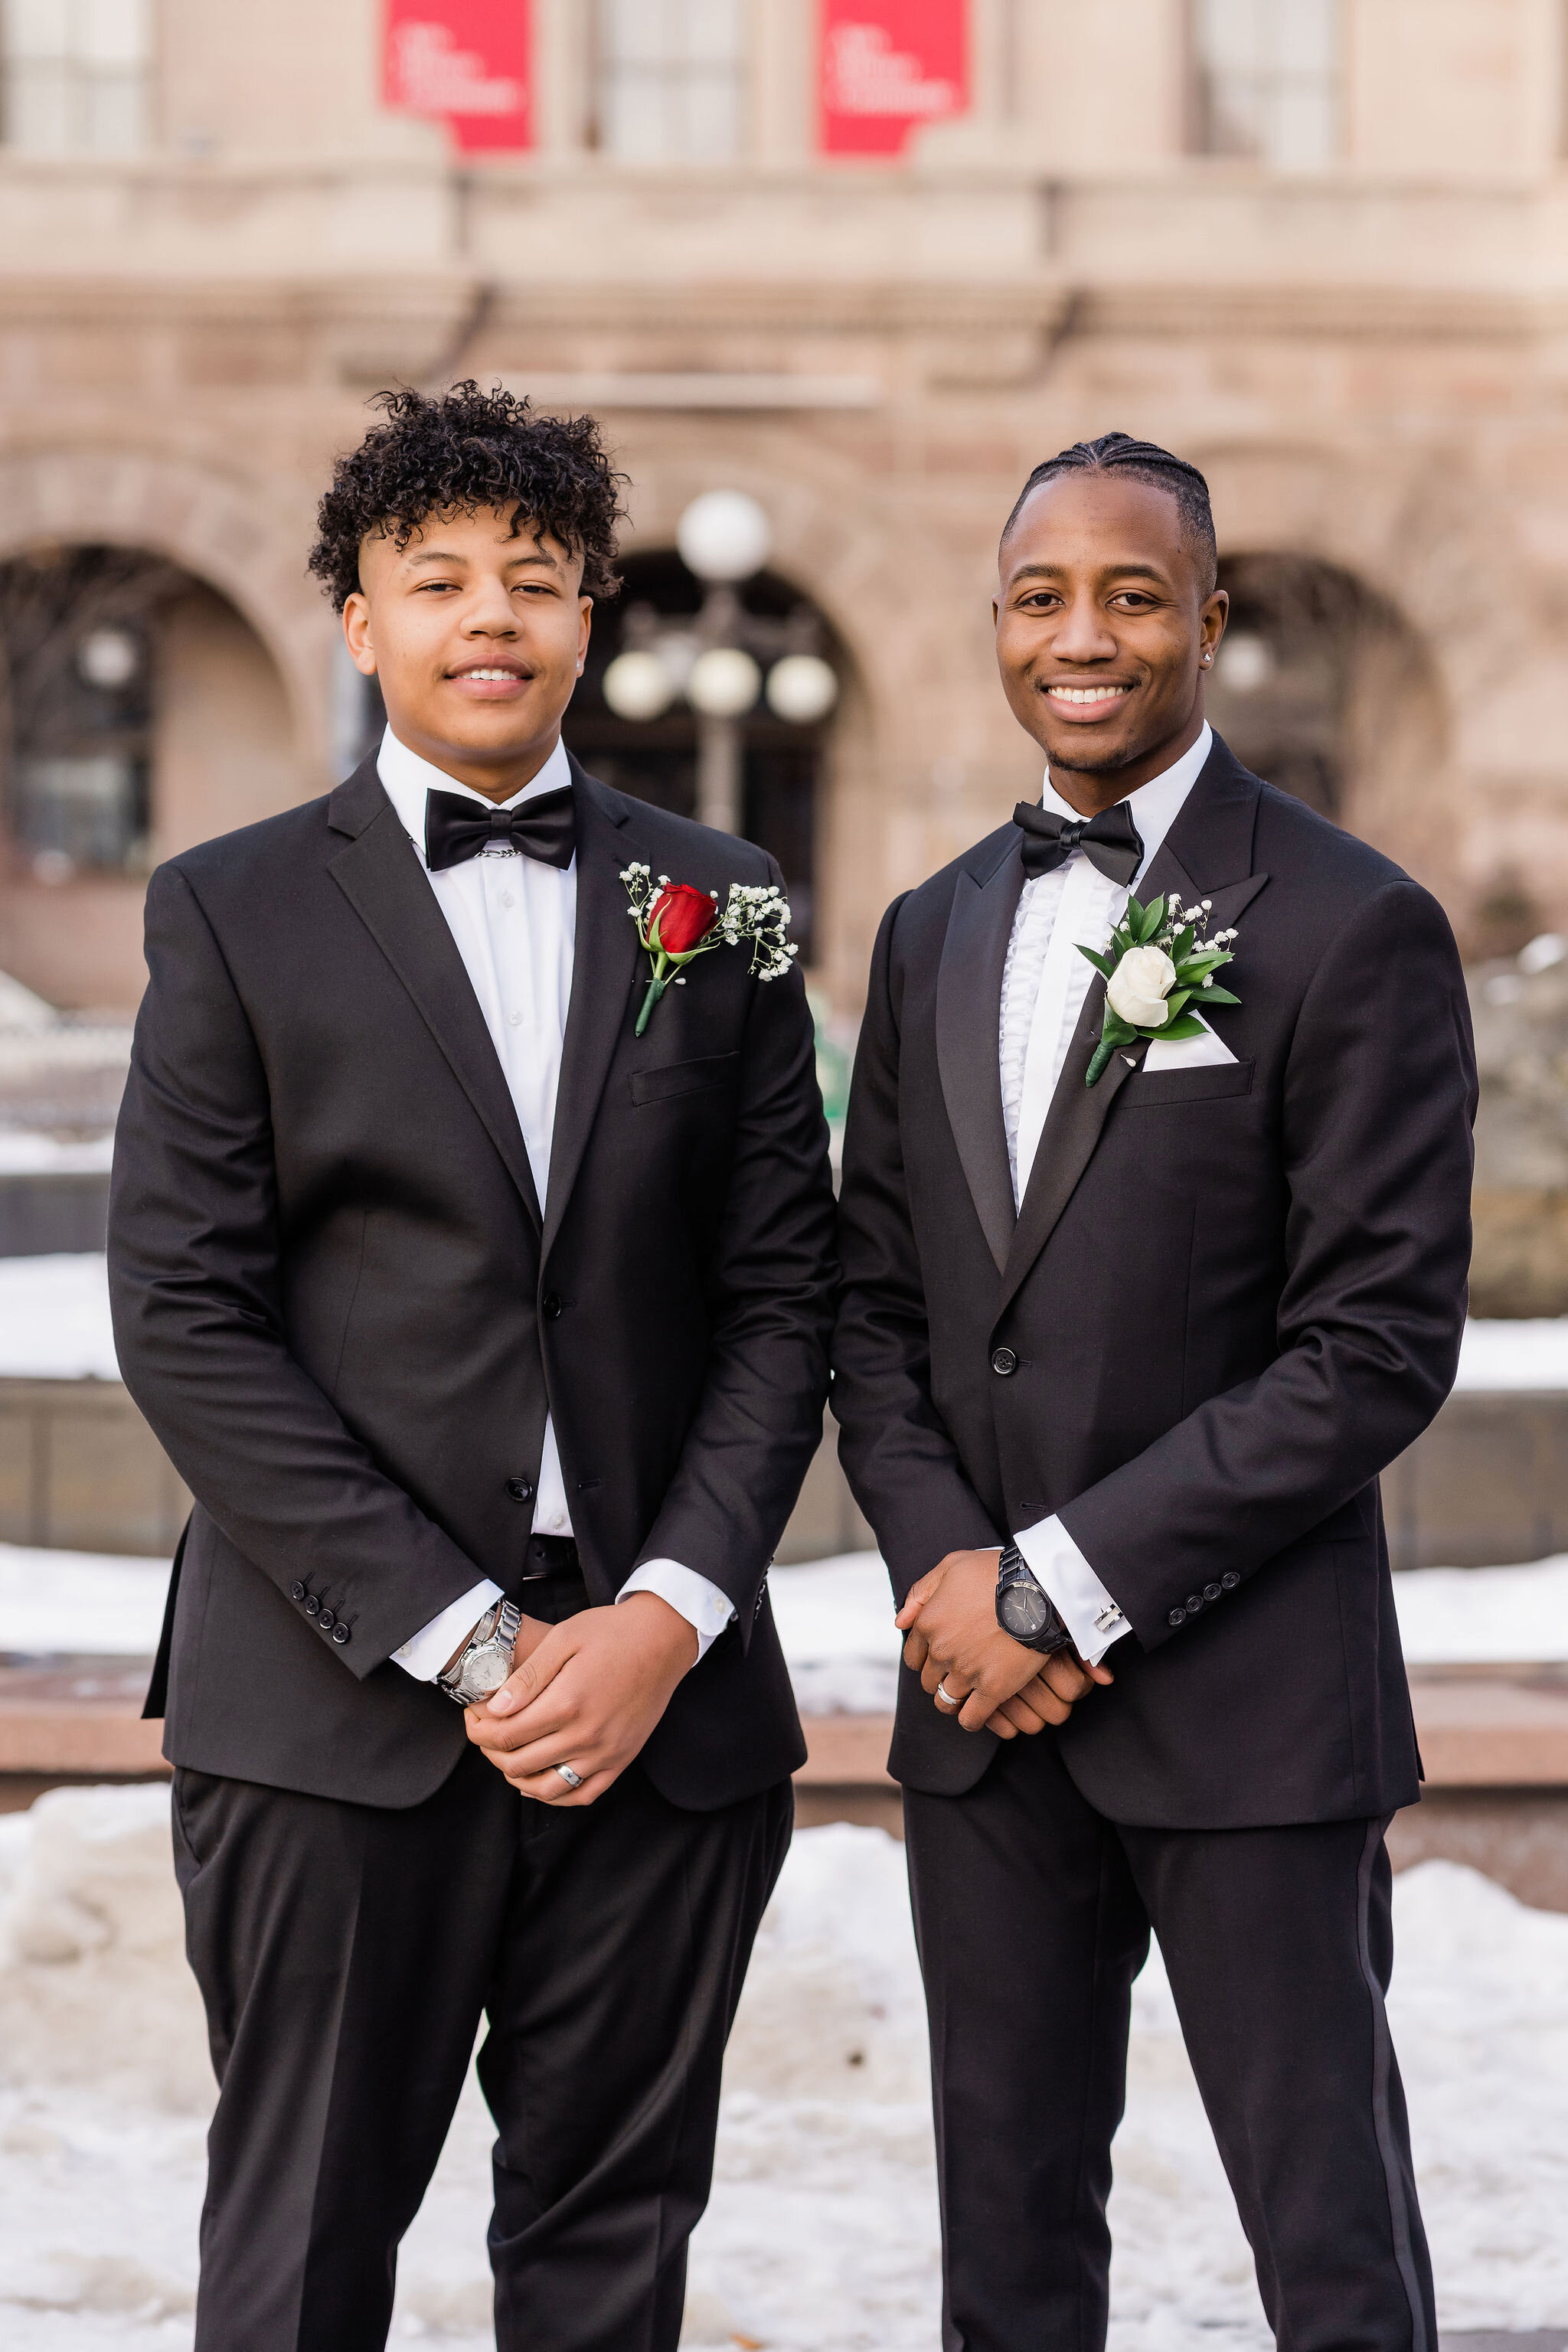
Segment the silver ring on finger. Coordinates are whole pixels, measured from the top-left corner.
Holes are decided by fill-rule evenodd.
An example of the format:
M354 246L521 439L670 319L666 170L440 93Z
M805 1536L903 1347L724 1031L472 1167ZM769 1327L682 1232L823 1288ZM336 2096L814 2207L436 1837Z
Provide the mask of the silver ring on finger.
M956 1710L962 1707L963 1702L949 1692L944 1681L939 1681L934 1696L938 1702L950 1708Z
M579 1790L584 1784L584 1778L568 1764L559 1763L552 1769L572 1790Z

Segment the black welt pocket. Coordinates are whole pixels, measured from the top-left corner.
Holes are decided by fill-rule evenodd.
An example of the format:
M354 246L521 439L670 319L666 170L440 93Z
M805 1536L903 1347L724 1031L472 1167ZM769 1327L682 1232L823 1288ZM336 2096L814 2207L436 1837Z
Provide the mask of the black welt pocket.
M1256 1063L1247 1060L1147 1073L1141 1071L1126 1081L1119 1098L1130 1107L1149 1108L1247 1095L1251 1090Z
M738 1076L739 1055L738 1051L630 1073L629 1084L634 1103L642 1106L696 1092L732 1085Z

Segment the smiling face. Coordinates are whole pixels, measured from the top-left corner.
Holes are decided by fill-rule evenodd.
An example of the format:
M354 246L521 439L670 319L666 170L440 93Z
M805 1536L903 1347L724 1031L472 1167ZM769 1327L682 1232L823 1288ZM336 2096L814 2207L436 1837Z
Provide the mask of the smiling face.
M547 533L525 522L513 537L510 513L482 509L472 516L431 517L401 551L390 536L372 536L360 549L361 590L348 598L343 615L345 638L357 668L379 679L393 731L408 749L491 799L505 801L532 779L552 751L587 649L593 600L581 593L582 562Z
M1223 591L1210 591L1172 494L1153 484L1113 470L1085 470L1047 478L1025 502L1000 549L1000 589L994 605L998 664L1005 695L1017 720L1046 751L1055 788L1086 815L1110 806L1166 769L1196 740L1204 723L1203 681L1223 632L1228 600Z

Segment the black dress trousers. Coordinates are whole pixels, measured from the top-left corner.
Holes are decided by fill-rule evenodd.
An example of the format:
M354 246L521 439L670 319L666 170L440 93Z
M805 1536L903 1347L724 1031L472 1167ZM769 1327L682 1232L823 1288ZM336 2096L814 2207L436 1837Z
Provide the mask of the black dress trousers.
M381 2352L391 2316L397 2251L438 2160L482 2016L489 2025L478 2068L497 2127L490 2244L500 2352L675 2352L683 2312L687 2242L709 2195L723 2050L755 1932L788 1846L793 1808L789 1782L710 1813L684 1811L661 1796L635 1764L593 1808L556 1811L518 1795L477 1749L469 1751L433 1796L408 1810L387 1811L178 1769L174 1792L175 1860L220 2087L202 2221L196 2352Z
M1161 1942L1188 2052L1252 2251L1264 2307L1281 2352L1437 2352L1430 2269L1415 2188L1405 2104L1384 2005L1392 1967L1391 1875L1381 1820L1218 1831L1131 1828L1102 1818L1076 1790L1049 1732L1004 1744L980 1784L957 1798L904 1791L905 1818L916 1927L930 2011L943 2233L945 2352L1098 2352L1107 2327L1112 2137L1123 2113L1131 1982L1147 1954L1151 1924Z

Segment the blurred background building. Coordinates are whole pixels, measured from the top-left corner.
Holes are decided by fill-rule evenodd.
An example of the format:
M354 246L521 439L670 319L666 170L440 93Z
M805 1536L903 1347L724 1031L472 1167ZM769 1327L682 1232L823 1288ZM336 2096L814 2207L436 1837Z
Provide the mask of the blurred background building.
M378 715L303 564L321 486L379 385L479 376L602 414L634 488L623 599L604 613L568 739L599 772L635 791L738 824L781 856L821 1003L851 1023L881 907L1007 813L1037 765L995 686L988 613L997 529L1027 467L1065 442L1116 425L1174 446L1209 474L1234 610L1213 712L1243 758L1396 857L1439 893L1471 958L1498 965L1556 926L1568 873L1568 7L1552 0L0 0L0 970L67 1014L126 1013L138 999L142 877L159 856L325 789L373 740ZM714 489L749 498L764 524L751 572L700 578L679 551L679 519ZM700 710L692 663L713 646L751 654L710 691ZM793 653L822 690L781 696L776 665ZM1541 1192L1568 1185L1568 1143L1552 1138Z

